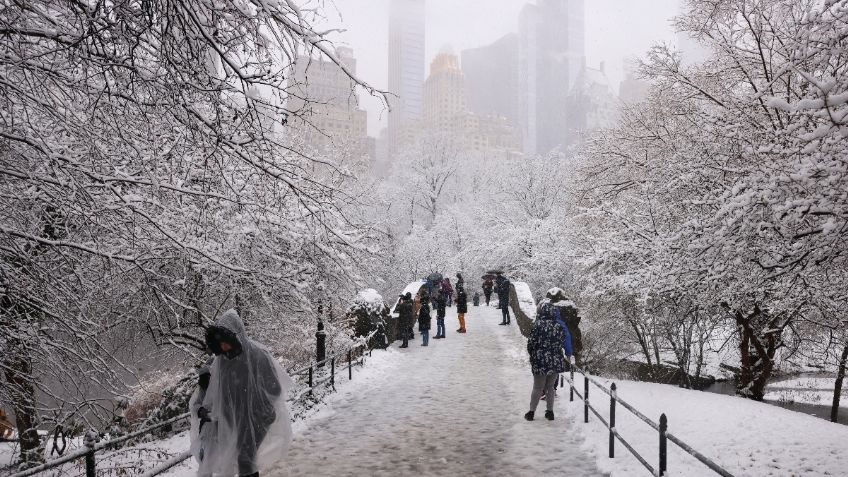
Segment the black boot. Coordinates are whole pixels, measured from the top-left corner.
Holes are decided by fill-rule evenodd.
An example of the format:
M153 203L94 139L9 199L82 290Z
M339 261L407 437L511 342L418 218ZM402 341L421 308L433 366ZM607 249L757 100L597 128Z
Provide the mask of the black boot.
M239 476L242 477L259 477L259 472L255 472L255 473L244 476Z
M534 411L528 411L524 416L524 418L528 421L533 421L534 419Z
M545 418L548 420L554 420L554 412L551 410L546 410L545 414Z

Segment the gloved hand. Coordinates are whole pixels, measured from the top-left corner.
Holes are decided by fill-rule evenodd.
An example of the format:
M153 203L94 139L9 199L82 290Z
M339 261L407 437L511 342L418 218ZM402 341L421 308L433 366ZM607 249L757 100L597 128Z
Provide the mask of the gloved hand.
M211 422L211 419L209 417L209 411L204 407L200 407L197 411L197 415L200 420L199 423L199 430L202 430L203 426L206 422Z
M200 372L198 376L198 385L201 389L205 390L208 388L211 376L211 374L208 370L204 372Z

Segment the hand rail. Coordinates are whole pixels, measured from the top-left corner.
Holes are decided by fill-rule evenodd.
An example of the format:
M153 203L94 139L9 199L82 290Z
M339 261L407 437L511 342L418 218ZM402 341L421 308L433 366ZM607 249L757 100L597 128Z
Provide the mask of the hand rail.
M588 423L588 411L592 412L610 432L610 440L609 457L614 459L614 439L620 441L631 454L653 475L661 476L665 475L667 468L666 440L669 440L710 469L724 477L734 477L732 474L707 457L667 431L667 416L663 413L660 418L660 422L656 423L625 401L618 397L615 383L608 389L596 380L589 376L588 371L571 364L570 377L563 378L569 383L571 400L575 394L584 401L585 413L584 421ZM659 432L659 470L655 469L619 433L614 424L616 404L620 404L645 423ZM588 399L588 386L590 382L610 397L610 422L603 418L599 412L592 406ZM584 394L580 393L574 385L574 369L584 375Z

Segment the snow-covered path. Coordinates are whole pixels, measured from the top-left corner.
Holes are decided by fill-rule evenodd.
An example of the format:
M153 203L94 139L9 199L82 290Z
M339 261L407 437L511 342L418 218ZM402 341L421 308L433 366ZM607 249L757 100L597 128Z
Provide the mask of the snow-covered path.
M418 333L408 349L391 348L377 353L354 380L340 387L340 392L329 397L326 410L308 420L307 427L298 429L288 457L269 476L423 475L466 476L550 475L591 476L601 475L592 458L581 453L579 439L572 434L564 412L553 422L544 420L542 402L534 422L524 421L532 379L524 350L524 340L514 323L511 327L498 326L501 314L495 308L471 307L467 319L468 334L462 335L453 332L458 327L454 308L449 310L446 322L447 339L430 341L430 347L421 347Z

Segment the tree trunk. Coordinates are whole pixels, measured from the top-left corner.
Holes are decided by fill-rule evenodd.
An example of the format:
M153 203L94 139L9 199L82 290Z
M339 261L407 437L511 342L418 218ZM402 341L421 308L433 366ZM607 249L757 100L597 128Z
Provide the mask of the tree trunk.
M15 414L17 431L19 435L20 457L24 467L31 467L43 461L43 456L40 439L37 432L38 417L35 405L35 390L32 373L32 366L30 360L25 357L17 356L8 356L4 358L5 378L11 390L12 400L12 407Z
M846 363L848 360L848 342L845 342L839 363L839 366L835 383L832 407L831 411L830 420L833 422L837 422L840 403L842 386L846 371Z

